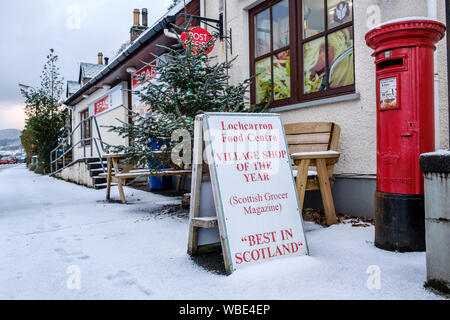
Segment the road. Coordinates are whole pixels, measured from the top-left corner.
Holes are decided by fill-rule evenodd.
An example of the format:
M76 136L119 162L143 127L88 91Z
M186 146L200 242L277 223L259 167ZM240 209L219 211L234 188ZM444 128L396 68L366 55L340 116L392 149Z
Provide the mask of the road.
M304 224L311 255L273 261L238 270L229 277L212 272L195 262L186 254L188 234L188 219L157 215L153 212L164 205L178 203L180 198L170 198L142 191L126 188L128 205L104 202L105 190L95 190L49 177L34 174L21 165L0 169L0 299L440 299L422 287L426 277L425 253L397 253L380 250L373 245L374 227L360 228L345 224L325 228L309 223ZM118 191L113 188L112 198L119 199Z

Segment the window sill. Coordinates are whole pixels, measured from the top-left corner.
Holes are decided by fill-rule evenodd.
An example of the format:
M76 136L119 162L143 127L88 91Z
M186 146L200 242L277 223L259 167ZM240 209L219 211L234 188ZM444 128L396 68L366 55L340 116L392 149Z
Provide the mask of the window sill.
M281 112L288 111L305 108L323 105L342 102L349 101L359 100L361 95L357 92L358 93L354 93L338 96L311 101L295 104L286 106L278 107L273 108L269 109L269 112Z

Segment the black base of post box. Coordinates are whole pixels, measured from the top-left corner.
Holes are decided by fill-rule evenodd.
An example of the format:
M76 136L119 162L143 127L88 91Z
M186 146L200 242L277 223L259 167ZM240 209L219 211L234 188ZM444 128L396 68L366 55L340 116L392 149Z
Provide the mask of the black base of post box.
M425 251L425 220L424 199L424 195L410 195L385 193L376 191L375 196L375 246L384 250L405 252L420 251Z

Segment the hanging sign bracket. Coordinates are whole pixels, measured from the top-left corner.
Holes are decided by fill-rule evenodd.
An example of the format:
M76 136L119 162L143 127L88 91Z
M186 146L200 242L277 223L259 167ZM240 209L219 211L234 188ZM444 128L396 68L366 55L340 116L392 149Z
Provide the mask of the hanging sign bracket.
M224 28L223 17L223 13L219 13L219 19L214 19L193 15L181 13L180 16L194 19L198 20L217 30L219 32L219 36L221 40L224 38ZM207 23L208 22L215 23L216 25L215 26Z

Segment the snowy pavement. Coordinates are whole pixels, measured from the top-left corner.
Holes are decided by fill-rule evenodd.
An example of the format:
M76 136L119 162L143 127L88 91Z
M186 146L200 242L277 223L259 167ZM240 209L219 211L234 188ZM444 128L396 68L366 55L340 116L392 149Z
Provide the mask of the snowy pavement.
M380 250L373 246L374 227L360 228L345 224L324 228L312 223L305 224L311 256L283 259L239 270L229 277L211 272L198 265L186 254L188 225L188 219L152 215L152 211L166 204L179 203L180 198L172 198L127 188L125 193L132 204L105 203L105 190L94 190L45 176L33 174L21 165L0 169L0 299L443 299L423 288L426 278L425 253L396 253ZM112 189L112 197L118 199L117 187Z

